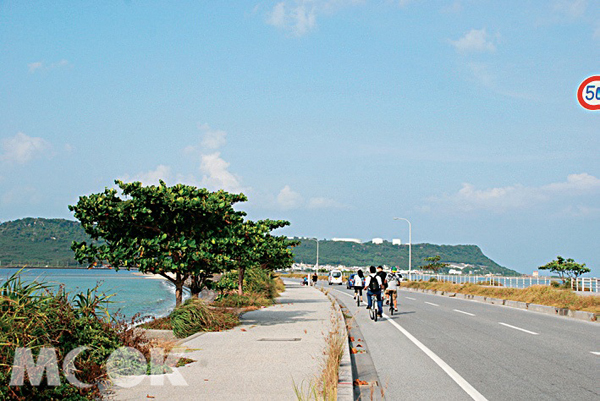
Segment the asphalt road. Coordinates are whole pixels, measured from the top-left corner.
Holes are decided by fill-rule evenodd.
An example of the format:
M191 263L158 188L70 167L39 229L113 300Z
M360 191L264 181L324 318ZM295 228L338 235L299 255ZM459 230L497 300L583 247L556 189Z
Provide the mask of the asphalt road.
M455 298L405 291L399 291L399 313L375 322L371 321L365 308L356 306L351 291L342 286L324 286L346 306L362 333L387 400L600 400L600 324Z

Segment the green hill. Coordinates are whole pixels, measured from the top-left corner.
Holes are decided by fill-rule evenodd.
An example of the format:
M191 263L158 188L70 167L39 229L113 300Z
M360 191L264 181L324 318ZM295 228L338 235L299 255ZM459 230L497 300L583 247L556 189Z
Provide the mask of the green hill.
M64 219L26 218L0 224L0 267L12 265L47 266L79 266L70 247L73 240L79 241L90 240L78 222ZM381 265L398 266L402 269L408 268L408 245L397 246L386 241L382 244L341 242L324 240L319 242L319 264L358 266ZM477 245L455 245L414 244L412 248L413 269L425 264L423 259L430 256L440 255L443 263L462 263L474 265L464 270L476 273L498 273L504 275L518 275L519 273L501 266L484 255ZM314 264L316 255L316 242L312 240L301 240L301 245L293 249L296 262Z
M74 254L70 247L73 240L81 241L90 240L78 221L62 219L26 218L0 224L0 266L20 265L39 266L80 266L74 259Z
M382 265L397 266L403 270L408 268L408 245L394 245L390 242L384 240L383 244L343 242L323 240L319 242L319 264L354 266ZM417 268L427 263L423 259L433 256L440 255L442 263L467 264L474 266L463 269L465 273L471 271L476 274L498 273L502 275L520 275L520 273L502 266L485 256L479 247L475 245L437 245L425 243L412 245L412 268ZM295 262L300 263L314 264L316 259L316 242L312 240L300 240L302 244L294 248Z

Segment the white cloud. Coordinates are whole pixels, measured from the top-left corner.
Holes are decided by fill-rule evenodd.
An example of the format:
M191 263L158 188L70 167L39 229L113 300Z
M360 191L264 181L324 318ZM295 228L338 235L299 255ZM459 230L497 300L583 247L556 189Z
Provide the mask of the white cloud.
M296 36L303 36L316 28L317 24L317 16L322 15L331 14L341 8L358 4L363 3L365 0L284 0L276 3L267 14L266 23L275 27L286 31Z
M158 165L155 170L151 170L146 172L142 172L135 175L131 177L129 175L125 175L122 177L120 179L126 182L138 181L143 183L145 185L157 185L161 179L167 183L170 183L172 175L170 166Z
M28 64L29 73L33 73L37 70L42 68L43 67L43 63L41 62L34 62Z
M347 206L333 199L321 197L311 198L308 202L307 207L310 209L324 209L322 208L333 209L346 208Z
M567 177L566 181L548 184L543 186L531 187L520 185L483 189L478 189L472 184L464 183L461 189L453 194L433 197L429 198L427 208L421 208L422 211L435 210L440 208L462 212L469 212L479 210L485 210L500 213L510 210L522 210L553 202L566 201L584 195L600 193L600 179L586 173L572 174Z
M49 142L40 137L31 137L21 132L19 132L13 137L3 139L2 142L3 152L0 156L0 161L12 162L22 164L27 162L33 159L44 155L49 156L52 154L52 147Z
M494 43L488 39L487 31L484 29L479 30L473 29L462 37L455 41L450 40L450 43L455 47L457 51L461 53L480 52L494 52L496 48Z
M29 73L34 73L38 70L42 71L45 70L51 70L53 69L65 67L70 65L70 64L67 59L63 59L59 61L58 62L47 65L46 65L41 61L29 63L28 66Z
M212 130L207 123L199 126L199 128L204 132L204 136L202 140L201 145L206 149L214 150L223 147L226 143L226 132L221 130Z
M285 185L280 191L277 196L275 205L276 207L284 210L299 209L335 209L346 208L349 207L333 199L324 197L313 197L305 201L304 197L300 193L293 190L289 185Z
M213 152L215 153L201 155L201 161L200 170L203 174L201 184L211 190L223 189L229 192L242 192L245 190L242 186L240 177L230 172L229 169L230 164L220 157L220 152Z
M277 202L277 205L281 208L285 210L294 209L300 208L304 201L301 195L291 189L289 185L286 185L279 193L276 198Z
M555 0L553 4L553 10L557 13L565 16L569 18L574 19L578 18L584 15L586 10L588 1L586 0Z

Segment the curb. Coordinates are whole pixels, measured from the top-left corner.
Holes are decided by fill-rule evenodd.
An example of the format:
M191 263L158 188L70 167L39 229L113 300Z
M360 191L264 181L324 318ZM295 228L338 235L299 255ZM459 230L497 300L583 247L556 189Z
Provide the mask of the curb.
M592 312L581 311L577 311L545 305L541 305L517 301L507 300L497 298L482 296L467 294L440 291L416 288L407 288L399 287L403 291L421 292L435 295L453 297L496 305L508 306L513 308L522 309L545 314L565 317L580 320L592 322L598 322L598 316Z
M327 296L330 300L338 317L338 319L341 323L341 329L343 338L346 345L340 362L338 378L337 395L337 400L350 401L354 400L354 392L352 370L352 366L351 362L347 328L345 319L337 300L334 296L327 294Z

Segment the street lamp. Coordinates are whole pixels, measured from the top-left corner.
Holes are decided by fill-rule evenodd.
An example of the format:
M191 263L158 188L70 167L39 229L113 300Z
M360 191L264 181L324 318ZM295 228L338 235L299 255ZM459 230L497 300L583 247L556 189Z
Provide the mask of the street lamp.
M315 275L316 273L318 277L318 272L319 254L319 242L318 238L305 238L307 239L316 241L316 245L317 249L316 256ZM310 276L308 280L309 285L311 285L312 280L311 280Z
M394 220L403 220L407 222L409 227L409 281L411 281L412 265L412 249L411 228L411 224L409 220L405 218L394 217Z

